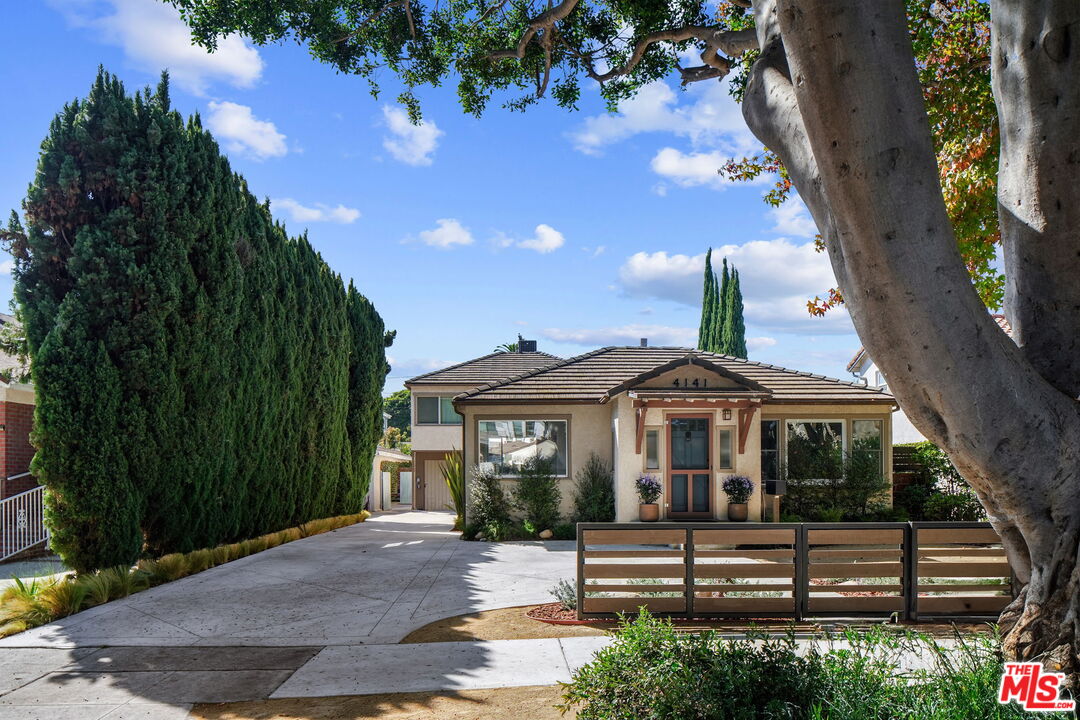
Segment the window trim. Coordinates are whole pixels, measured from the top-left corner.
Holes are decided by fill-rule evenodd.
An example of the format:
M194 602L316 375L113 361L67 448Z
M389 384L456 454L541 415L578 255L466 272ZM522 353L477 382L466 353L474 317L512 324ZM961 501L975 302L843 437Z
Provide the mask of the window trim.
M477 461L477 465L481 464L482 454L480 448L481 440L479 430L479 424L483 422L560 422L564 424L565 430L565 450L566 460L564 473L553 475L558 479L569 479L573 474L571 440L571 419L569 415L526 414L509 414L476 416L473 420L471 426L474 435ZM518 480L520 475L504 475L500 474L496 476L502 480Z

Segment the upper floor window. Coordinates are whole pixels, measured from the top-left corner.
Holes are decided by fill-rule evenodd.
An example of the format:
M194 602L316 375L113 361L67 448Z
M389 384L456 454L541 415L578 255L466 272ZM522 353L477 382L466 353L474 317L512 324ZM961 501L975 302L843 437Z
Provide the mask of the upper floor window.
M429 424L458 425L462 424L462 416L455 411L453 406L452 397L422 396L416 396L416 424Z

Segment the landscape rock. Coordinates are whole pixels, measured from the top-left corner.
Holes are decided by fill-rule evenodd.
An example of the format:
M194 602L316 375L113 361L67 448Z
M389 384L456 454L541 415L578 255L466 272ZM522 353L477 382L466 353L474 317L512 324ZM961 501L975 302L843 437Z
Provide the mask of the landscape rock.
M546 540L553 538L553 530L547 529L539 533L539 538Z

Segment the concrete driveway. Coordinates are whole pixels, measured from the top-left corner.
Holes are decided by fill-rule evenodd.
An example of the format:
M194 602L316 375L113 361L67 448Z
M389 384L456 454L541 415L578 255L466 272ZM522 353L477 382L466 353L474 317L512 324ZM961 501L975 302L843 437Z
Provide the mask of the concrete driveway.
M363 523L283 545L70 617L0 641L0 647L59 648L144 645L161 646L322 646L396 642L413 630L438 619L488 609L551 601L548 591L558 579L575 576L574 542L499 543L463 542L452 530L452 515L442 512L402 511L381 513Z
M361 524L290 543L0 641L0 719L86 720L140 718L167 720L186 717L192 703L252 700L275 697L523 685L567 680L573 664L584 660L603 638L395 645L412 630L442 618L489 609L550 601L548 590L558 578L574 576L574 542L494 543L463 542L451 531L452 517L445 512L384 512Z

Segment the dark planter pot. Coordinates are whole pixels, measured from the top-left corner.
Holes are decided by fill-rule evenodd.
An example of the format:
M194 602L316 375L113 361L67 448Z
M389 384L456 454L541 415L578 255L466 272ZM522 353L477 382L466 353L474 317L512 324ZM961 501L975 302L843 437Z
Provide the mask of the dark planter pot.
M746 521L748 517L748 503L728 503L728 520L740 522Z
M639 520L643 522L656 522L659 518L659 505L655 503L650 504L639 504Z

